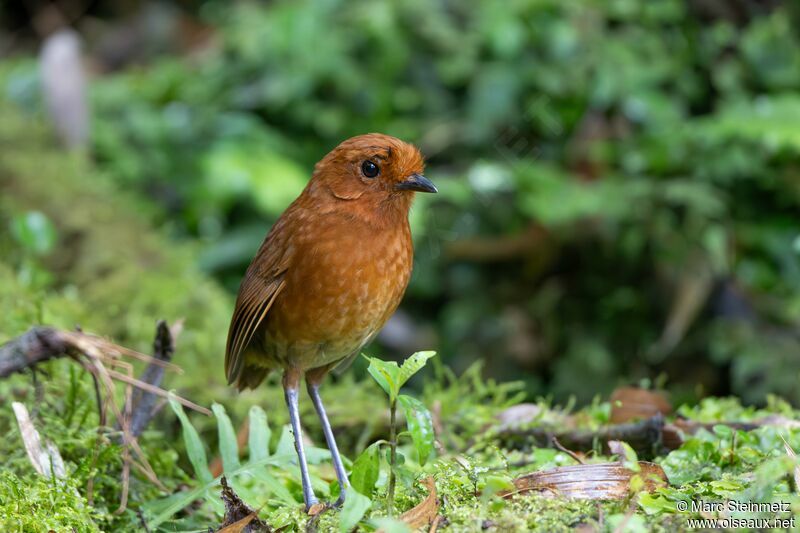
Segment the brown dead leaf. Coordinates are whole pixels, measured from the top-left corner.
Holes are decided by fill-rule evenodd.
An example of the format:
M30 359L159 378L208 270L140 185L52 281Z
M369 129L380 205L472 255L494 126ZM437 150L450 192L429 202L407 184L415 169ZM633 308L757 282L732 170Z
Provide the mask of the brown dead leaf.
M634 387L621 387L614 391L610 399L612 408L610 418L611 423L616 424L623 423L638 419L649 419L659 414L668 415L672 410L671 405L663 393Z
M254 510L254 512L237 521L218 530L218 533L241 533L244 529L252 520L256 518L257 513Z
M439 507L435 483L433 477L429 477L421 482L429 491L428 496L416 506L401 515L399 518L413 529L429 525L435 521L438 515Z
M630 495L630 479L635 475L639 475L644 481L644 490L649 492L669 482L662 468L654 463L639 461L640 472L634 472L617 462L566 466L524 475L512 481L517 490L504 494L506 498L525 492L536 491L551 495L574 499L597 500L615 500L624 499Z
M223 522L218 530L218 533L254 533L271 532L272 530L268 524L257 517L258 511L248 507L228 484L224 475L221 479L222 490L221 497L225 506L225 513Z

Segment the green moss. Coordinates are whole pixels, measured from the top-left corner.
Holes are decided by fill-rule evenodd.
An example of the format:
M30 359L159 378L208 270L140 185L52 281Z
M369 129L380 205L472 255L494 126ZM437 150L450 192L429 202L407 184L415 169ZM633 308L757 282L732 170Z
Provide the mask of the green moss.
M149 353L156 321L162 317L173 323L179 319L185 320L175 362L181 365L219 368L219 374L205 373L203 382L196 377L172 380L171 386L185 387L189 392L223 386L222 359L231 297L197 269L195 246L170 241L162 231L153 227L155 209L138 197L122 192L80 154L67 154L56 145L45 128L36 119L0 102L0 146L0 185L4 193L0 199L0 227L9 227L14 217L32 210L41 212L54 224L58 241L46 256L33 258L4 232L0 232L0 248L4 258L0 263L0 307L5 317L0 327L0 341L18 335L33 324L44 323L70 329L78 325L86 330L110 337L124 345ZM20 271L33 259L52 275L49 284L28 284Z
M12 472L5 471L0 474L0 530L24 532L59 531L70 531L93 532L102 530L95 521L101 514L87 503L72 479L62 480L47 480L39 476L29 476L19 477Z

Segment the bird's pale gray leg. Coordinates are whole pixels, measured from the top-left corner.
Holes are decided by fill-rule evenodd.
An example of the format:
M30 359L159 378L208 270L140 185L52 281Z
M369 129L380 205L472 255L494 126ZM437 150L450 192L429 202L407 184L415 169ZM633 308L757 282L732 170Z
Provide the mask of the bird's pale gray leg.
M299 463L301 474L301 480L305 504L305 508L307 512L315 505L319 503L313 491L309 474L307 461L304 450L298 404L298 393L299 379L291 379L288 371L284 378L284 384L285 398L289 412L292 429L294 436L294 441Z
M308 380L308 392L311 398L320 420L325 438L332 457L332 460L340 487L340 495L337 501L334 505L339 506L344 502L347 490L350 485L335 439L334 435L321 398L319 394L319 384Z

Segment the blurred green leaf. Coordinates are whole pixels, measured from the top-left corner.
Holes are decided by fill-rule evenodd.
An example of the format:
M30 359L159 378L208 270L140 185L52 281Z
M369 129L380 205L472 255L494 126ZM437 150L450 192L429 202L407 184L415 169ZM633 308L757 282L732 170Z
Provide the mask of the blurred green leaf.
M46 254L52 250L57 240L57 232L51 221L42 213L38 211L30 211L14 217L11 222L11 231L16 241L28 251L36 255L42 255Z
M350 490L348 493L342 509L339 515L339 531L342 533L348 533L356 527L371 506L372 502L369 498L361 494L355 490Z
M257 461L269 457L270 453L269 444L270 446L271 430L267 421L267 415L261 407L255 405L250 407L249 416L249 428L248 439L249 455L250 461Z
M217 420L219 444L223 465L223 471L228 472L238 469L240 466L238 445L236 432L224 408L221 404L215 403L212 406L212 411Z
M420 465L424 465L433 449L435 437L431 415L427 408L418 400L410 396L404 395L398 395L398 401L404 412L418 458Z
M183 437L186 451L195 473L195 475L201 484L209 484L214 480L209 470L205 448L196 430L187 417L180 403L171 395L169 399L170 406L180 421L182 428Z
M352 466L349 480L353 488L361 494L371 496L380 472L380 464L379 443L373 443L364 450L355 461Z

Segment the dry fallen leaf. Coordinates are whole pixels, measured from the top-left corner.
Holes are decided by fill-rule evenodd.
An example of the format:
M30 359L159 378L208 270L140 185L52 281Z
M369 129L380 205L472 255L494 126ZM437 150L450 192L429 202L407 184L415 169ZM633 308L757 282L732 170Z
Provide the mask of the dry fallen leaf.
M574 499L603 500L614 500L623 499L629 496L631 478L638 474L644 482L643 490L651 491L668 483L667 476L659 465L652 463L639 461L640 472L634 472L617 462L566 466L524 475L514 480L515 491L504 494L504 497L511 497L517 494L532 491Z
M247 525L255 519L257 514L258 513L254 512L237 521L220 529L219 529L217 533L241 533Z
M673 409L663 393L632 387L620 387L613 392L610 399L611 409L610 421L614 424L623 423L638 419L649 419L659 414L666 415Z
M412 528L417 528L429 525L436 519L439 509L439 505L435 483L433 477L429 477L421 482L428 489L429 493L427 497L416 506L401 515L400 519Z

